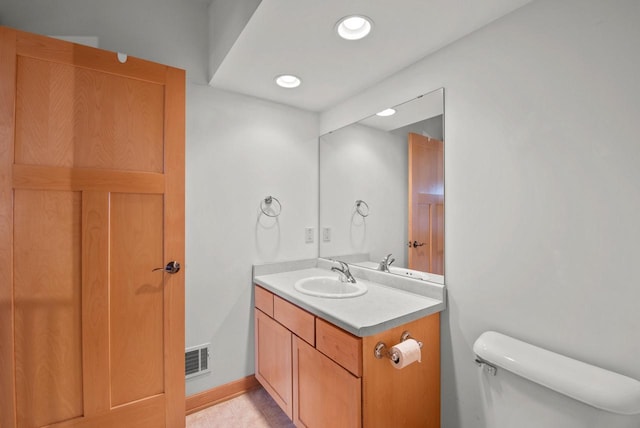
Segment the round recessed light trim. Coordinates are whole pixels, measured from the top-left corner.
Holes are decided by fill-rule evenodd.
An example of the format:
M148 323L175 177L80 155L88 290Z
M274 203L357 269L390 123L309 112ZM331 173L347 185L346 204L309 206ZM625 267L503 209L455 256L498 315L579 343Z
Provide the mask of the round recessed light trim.
M340 37L346 40L358 40L367 36L370 32L372 28L372 20L366 16L360 15L350 15L340 19L336 25L336 30Z
M301 79L294 75L284 74L276 77L275 81L278 86L285 88L295 88L301 85Z
M396 110L392 108L389 108L376 113L376 115L382 117L386 117L394 115L396 112Z

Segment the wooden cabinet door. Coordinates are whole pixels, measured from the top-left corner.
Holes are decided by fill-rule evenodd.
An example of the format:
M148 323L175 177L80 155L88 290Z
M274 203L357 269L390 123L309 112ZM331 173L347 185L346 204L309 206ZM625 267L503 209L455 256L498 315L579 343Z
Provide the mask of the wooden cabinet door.
M341 428L356 428L362 425L361 379L356 377L301 339L294 336L293 343L293 372L294 422L297 427L318 428L324 427Z
M116 54L0 27L0 427L184 427L184 269L173 275L151 270L184 258L184 71L132 58L121 64Z
M292 333L273 319L256 309L255 314L255 377L287 415L292 419Z
M409 222L408 227L410 244L415 242L416 246L410 245L408 252L408 267L412 269L443 275L444 271L444 149L442 141L417 134L410 133L408 139L409 174L408 195Z

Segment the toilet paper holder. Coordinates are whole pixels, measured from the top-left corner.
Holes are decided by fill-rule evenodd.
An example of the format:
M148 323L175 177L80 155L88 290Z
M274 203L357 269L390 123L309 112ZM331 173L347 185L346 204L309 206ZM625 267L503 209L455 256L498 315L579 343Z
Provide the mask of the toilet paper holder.
M399 356L394 352L390 352L384 342L380 341L375 345L374 351L374 355L377 359L381 359L384 357L391 359L396 364L399 360ZM400 341L401 343L409 339L415 339L421 349L423 347L423 343L420 341L412 337L408 331L404 331L401 336Z

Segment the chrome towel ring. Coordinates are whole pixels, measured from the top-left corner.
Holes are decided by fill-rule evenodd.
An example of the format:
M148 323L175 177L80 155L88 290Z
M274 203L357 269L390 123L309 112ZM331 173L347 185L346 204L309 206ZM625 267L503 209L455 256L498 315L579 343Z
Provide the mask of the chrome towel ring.
M355 204L356 206L356 212L363 217L367 217L369 214L369 207L367 203L365 201L361 200L356 200Z
M280 201L275 197L271 196L267 196L261 201L260 205L260 209L263 214L269 217L277 217L280 215L282 208Z

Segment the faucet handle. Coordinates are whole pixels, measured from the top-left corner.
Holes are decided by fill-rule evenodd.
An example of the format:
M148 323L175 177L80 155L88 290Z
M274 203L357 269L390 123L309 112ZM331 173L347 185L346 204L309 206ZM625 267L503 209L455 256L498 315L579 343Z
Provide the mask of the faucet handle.
M343 272L345 272L349 271L349 268L347 263L343 261L337 260L335 261L340 264L340 268L341 268Z
M335 271L339 273L339 277L341 282L347 282L356 283L355 279L350 272L348 264L345 262L337 260L334 260L340 264L340 267L335 266L330 269L333 271Z
M378 266L378 270L385 272L389 272L389 267L395 260L395 258L391 258L392 254L393 253L389 253L386 257L381 260Z

